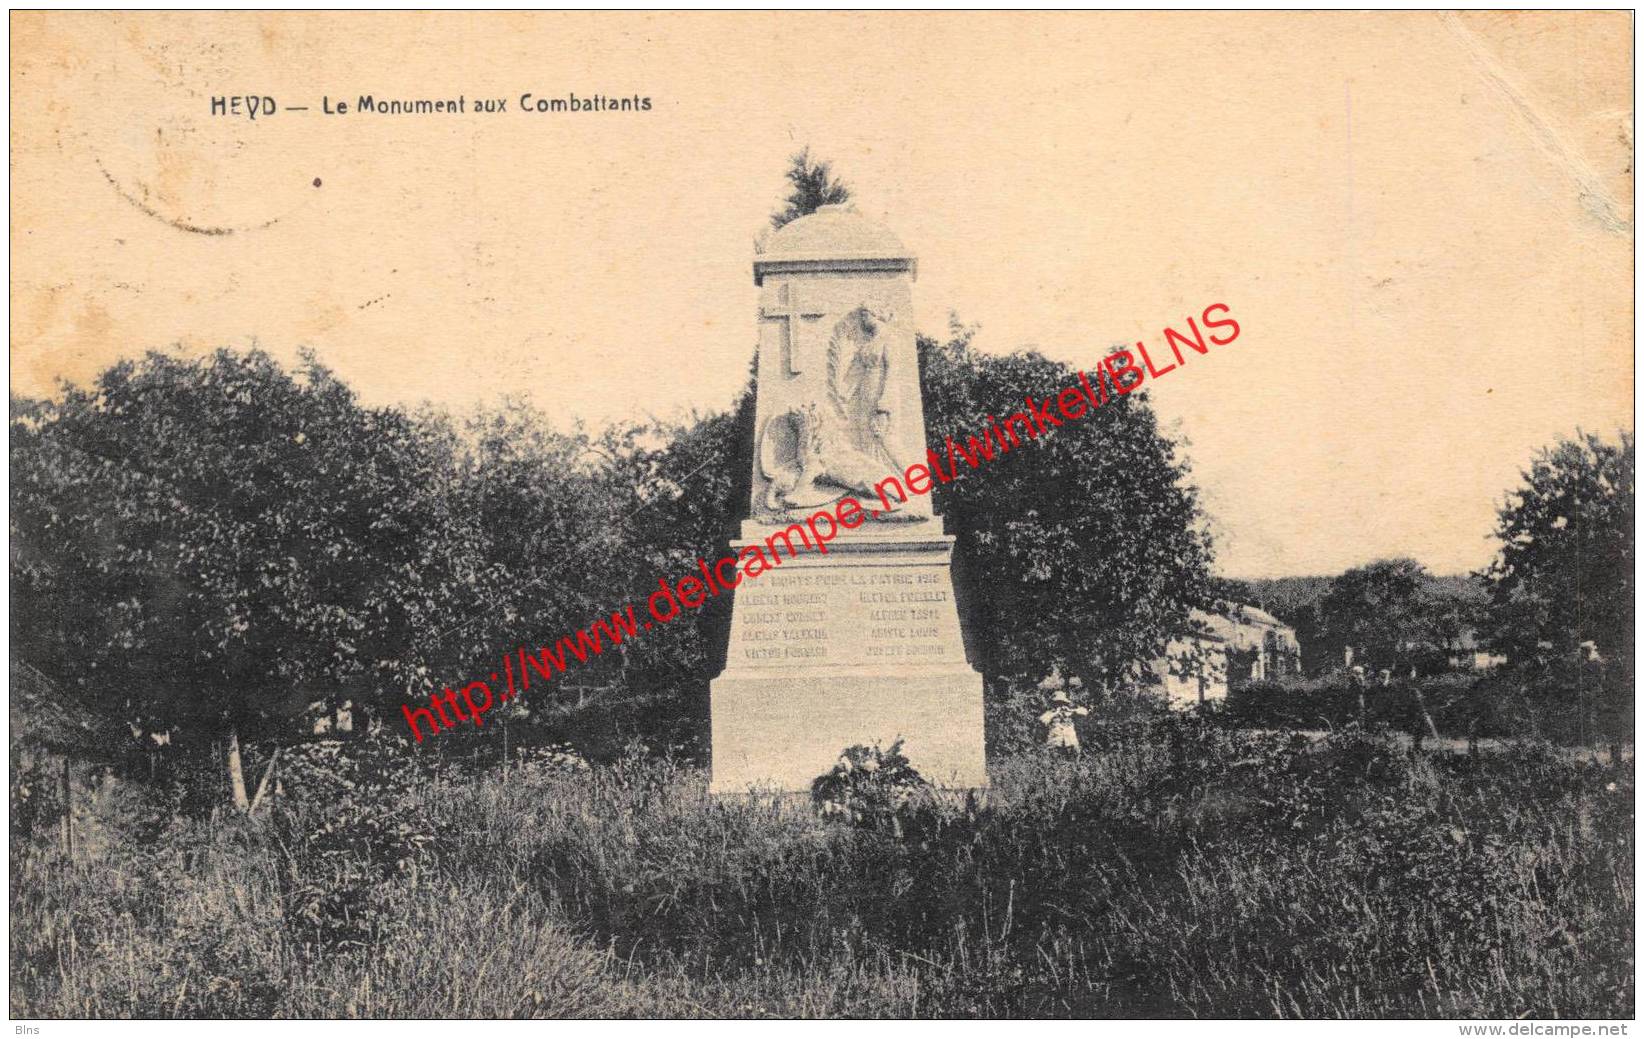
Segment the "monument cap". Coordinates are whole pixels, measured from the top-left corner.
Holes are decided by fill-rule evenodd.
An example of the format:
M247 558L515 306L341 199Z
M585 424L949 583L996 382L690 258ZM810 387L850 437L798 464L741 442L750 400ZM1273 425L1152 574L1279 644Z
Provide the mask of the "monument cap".
M827 205L808 215L792 221L757 241L754 268L755 284L761 284L766 274L802 272L907 272L916 278L916 260L899 238L886 228L862 215L852 205Z

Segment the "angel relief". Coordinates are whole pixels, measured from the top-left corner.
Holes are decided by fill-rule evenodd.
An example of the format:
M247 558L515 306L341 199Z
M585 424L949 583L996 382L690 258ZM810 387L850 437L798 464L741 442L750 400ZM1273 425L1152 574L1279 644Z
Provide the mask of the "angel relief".
M892 413L882 405L888 379L890 336L880 334L889 326L892 317L861 305L835 324L827 349L825 398L773 416L763 430L759 454L761 469L769 482L764 504L772 512L826 505L853 491L865 496L875 494L874 485L887 476L903 472L887 445ZM881 519L905 519L894 499L892 512Z

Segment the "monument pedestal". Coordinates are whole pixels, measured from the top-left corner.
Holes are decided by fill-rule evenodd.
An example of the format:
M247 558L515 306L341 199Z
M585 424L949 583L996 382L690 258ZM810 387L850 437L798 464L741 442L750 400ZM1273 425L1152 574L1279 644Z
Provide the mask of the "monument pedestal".
M712 793L744 793L754 790L806 791L851 744L889 746L900 737L910 764L935 785L953 788L982 788L988 784L983 747L983 682L966 660L951 583L952 537L935 532L858 530L830 545L827 555L806 549L736 589L726 669L711 685ZM732 551L763 542L757 535L778 529L749 523Z

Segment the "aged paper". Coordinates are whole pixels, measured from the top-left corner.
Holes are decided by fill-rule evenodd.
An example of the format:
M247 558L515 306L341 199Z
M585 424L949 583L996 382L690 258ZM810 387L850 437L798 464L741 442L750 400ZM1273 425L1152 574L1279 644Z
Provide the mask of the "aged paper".
M1626 11L961 13L31 12L11 13L11 1000L14 1019L643 1017L1626 1018L1633 1014L1634 15Z

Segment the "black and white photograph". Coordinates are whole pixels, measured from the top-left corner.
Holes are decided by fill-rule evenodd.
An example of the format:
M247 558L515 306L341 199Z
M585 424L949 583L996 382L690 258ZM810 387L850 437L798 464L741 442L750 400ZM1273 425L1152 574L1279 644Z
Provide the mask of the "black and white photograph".
M727 1021L1101 1020L1128 1036L1304 1019L1330 1037L1361 1021L1438 1036L1627 1037L1636 1018L1634 11L18 11L9 12L8 987L17 1036L121 1034L136 1022L287 1021L346 1035L380 1022Z

